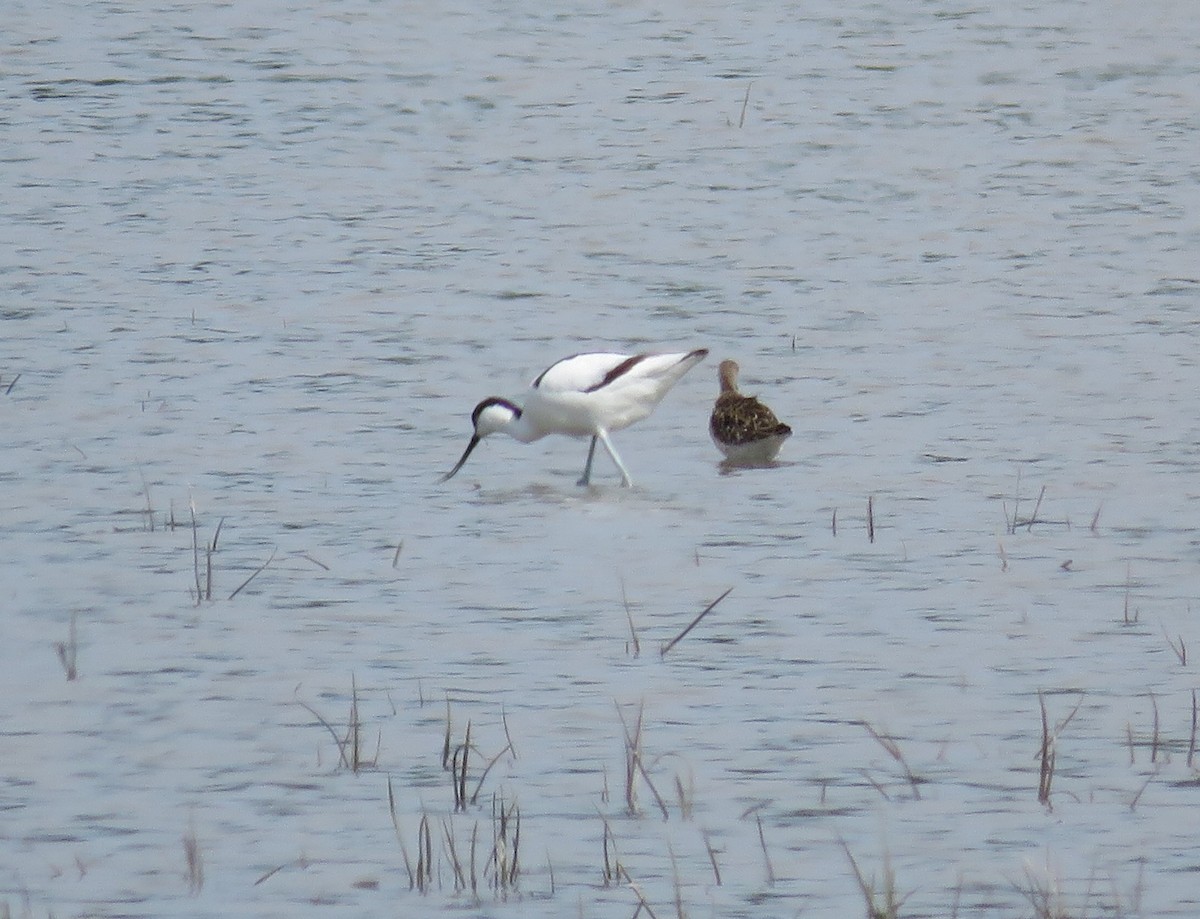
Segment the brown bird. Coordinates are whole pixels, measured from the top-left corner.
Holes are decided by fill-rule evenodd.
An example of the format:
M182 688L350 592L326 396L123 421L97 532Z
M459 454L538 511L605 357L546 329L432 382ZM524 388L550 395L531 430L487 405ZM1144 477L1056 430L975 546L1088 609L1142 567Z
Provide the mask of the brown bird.
M738 364L732 360L723 360L718 369L721 390L716 400L710 419L710 433L715 444L725 456L728 463L739 465L760 465L770 463L778 453L783 443L792 433L791 428L780 421L770 409L756 398L741 394L737 388Z

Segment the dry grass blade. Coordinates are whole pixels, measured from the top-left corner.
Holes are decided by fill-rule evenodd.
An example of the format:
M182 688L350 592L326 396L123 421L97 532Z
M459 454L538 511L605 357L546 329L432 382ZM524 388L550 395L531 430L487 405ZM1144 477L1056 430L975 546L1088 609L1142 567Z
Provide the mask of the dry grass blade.
M1148 777L1140 788L1129 802L1129 809L1131 812L1136 810L1137 805L1146 789L1156 776L1154 773Z
M470 799L472 804L476 804L483 784L488 774L495 764L503 757L505 753L512 751L511 741L490 760L485 767L477 782L476 787Z
M684 909L682 882L678 867L677 860L672 846L668 843L668 853L671 865L674 896L674 901L677 919L686 919L686 913Z
M464 742L462 746L462 753L461 768L458 779L458 797L461 805L460 809L465 811L467 806L467 800L466 789L468 769L468 760L471 743L471 721L468 720L465 733Z
M1197 703L1197 692L1193 689L1191 695L1192 706L1191 707L1191 726L1189 743L1186 764L1189 770L1193 765L1196 747L1198 714Z
M442 822L444 843L446 848L446 853L450 862L454 878L454 888L456 892L464 890L468 885L467 877L457 853L453 830L453 826L448 818L443 818Z
M742 105L738 125L739 129L743 128L745 119L752 82L747 85Z
M356 773L365 768L374 767L378 760L378 751L374 760L367 760L363 754L356 679L352 674L352 699L346 735L341 737L332 724L312 706L300 699L295 700L318 721L332 736L339 752L339 765Z
M77 677L77 614L73 612L70 620L68 638L66 642L59 642L54 645L68 681L74 681Z
M271 564L277 552L277 547L272 550L272 552L268 559L257 569L231 593L228 599L232 600L260 574Z
M602 837L603 863L602 876L606 887L619 881L623 871L617 850L615 837L607 820L602 813L597 812L601 819L603 828Z
M640 655L640 643L636 628L633 620L631 610L626 591L624 580L622 578L621 585L622 599L630 631L632 652L635 658Z
M205 600L212 600L213 576L214 569L213 560L214 555L217 549L219 538L225 518L223 516L219 521L211 542L206 546L205 557Z
M1151 763L1157 762L1160 742L1160 717L1156 698L1151 691L1150 696L1153 712L1153 730L1151 746Z
M672 640L661 648L660 652L660 656L665 656L669 651L698 625L701 620L709 613L726 597L730 594L733 588L731 587L725 591L694 618L690 624L684 629Z
M306 856L302 855L299 858L276 866L257 878L252 886L258 886L285 869L291 867L297 867L304 870L312 863Z
M919 800L921 798L919 784L921 780L913 773L897 743L892 738L879 734L870 724L863 722L865 728L887 753L901 766L912 789L914 798Z
M151 532L155 532L154 514L151 497L151 493L140 461L137 465L145 497L145 508L143 512L145 517L145 528Z
M669 812L663 799L646 769L642 758L641 743L644 703L640 703L635 730L632 734L618 705L617 710L625 733L626 751L626 801L629 814L636 814L636 776L640 774L653 795L665 822L669 817Z
M194 827L189 827L188 831L183 835L182 840L185 856L186 872L189 894L193 896L198 896L204 885L204 861Z
M704 840L705 846L714 874L714 880L717 887L722 885L721 875L716 857L716 851L713 846L710 835L706 830L702 830L702 836Z
M657 916L638 885L632 879L627 872L622 867L622 874L628 887L630 888L638 899L638 909L633 916L637 917L644 908L650 919L657 919Z
M1043 692L1039 690L1038 694L1042 731L1042 742L1037 757L1040 762L1039 777L1038 800L1052 810L1050 797L1055 768L1057 739L1060 734L1077 714L1082 704L1082 696L1068 715L1051 730Z
M1041 489L1032 514L1027 522L1027 531L1031 531L1034 524L1038 519L1037 515L1044 497L1046 489L1047 488L1043 485Z
M1050 797L1055 764L1054 738L1049 728L1049 721L1043 693L1039 690L1038 695L1041 717L1042 739L1039 754L1040 767L1039 774L1038 801L1052 809Z
M1177 643L1170 638L1166 631L1165 625L1163 631L1164 637L1172 651L1174 652L1181 665L1187 667L1187 648L1182 636L1179 636Z
M433 852L429 816L423 813L418 829L417 889L422 893L427 892L432 884L433 874Z
M199 560L199 548L198 527L194 500L189 500L191 519L193 550L193 562L196 605L199 606L203 597Z
M766 843L762 820L760 816L756 815L756 820L758 833L761 849L763 854L766 872L766 882L768 886L774 886L776 878L775 874Z
M407 848L403 841L402 833L396 808L394 792L391 777L388 775L387 785L389 810L397 841L400 847L402 856L409 881L409 890L413 889L416 883L412 865Z
M501 718L508 749L511 753L514 760L518 758L509 728L506 714L502 708Z

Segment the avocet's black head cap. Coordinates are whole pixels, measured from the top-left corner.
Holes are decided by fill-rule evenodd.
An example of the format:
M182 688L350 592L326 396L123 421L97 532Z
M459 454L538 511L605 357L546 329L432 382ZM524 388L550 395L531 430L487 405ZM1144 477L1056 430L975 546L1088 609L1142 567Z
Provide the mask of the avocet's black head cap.
M466 449L454 467L438 481L445 482L454 476L463 466L474 449L483 438L497 431L510 420L521 416L521 409L509 400L499 397L488 397L480 402L472 412L472 423L474 431ZM496 408L496 412L488 413L489 408Z

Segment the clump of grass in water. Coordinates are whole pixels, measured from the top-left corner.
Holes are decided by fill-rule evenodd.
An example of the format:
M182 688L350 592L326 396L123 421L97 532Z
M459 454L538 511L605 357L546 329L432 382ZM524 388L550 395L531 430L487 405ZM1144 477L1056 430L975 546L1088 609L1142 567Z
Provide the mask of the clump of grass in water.
M520 872L520 810L515 800L506 804L502 795L493 795L492 810L493 846L485 872L485 878L490 870L493 889L504 898L517 889Z
M644 710L644 702L640 702L638 710L637 719L631 731L618 704L616 709L624 730L625 746L625 796L627 812L632 816L638 814L637 799L637 775L641 775L652 793L665 821L669 819L669 812L663 799L657 790L644 764L642 753L642 734Z
M470 749L480 752L471 744L471 724L468 720L464 742L452 748L452 723L450 701L447 697L446 708L446 727L444 735L442 754L442 770L451 772L455 812L465 812L469 804L476 804L487 776L496 763L506 754L510 754L516 760L517 755L508 724L506 714L502 711L501 718L505 733L506 745L487 762L476 783L473 793L468 797L467 792L467 766Z
M1039 690L1038 695L1041 718L1042 737L1038 757L1040 764L1039 772L1038 801L1052 811L1051 790L1055 769L1057 740L1060 734L1074 717L1082 704L1082 696L1070 713L1051 730L1043 692Z
M898 919L900 909L909 895L900 896L896 884L896 875L890 859L890 852L885 849L884 855L883 882L883 890L877 890L874 876L868 880L844 840L839 840L840 845L847 856L866 905L868 919Z
M339 752L339 766L356 773L365 769L374 769L377 765L381 740L381 733L377 739L377 746L374 758L367 760L363 748L362 725L360 715L356 679L352 673L352 690L351 705L345 735L340 735L333 725L312 706L301 700L297 700L332 736Z
M217 549L220 534L223 527L224 517L220 519L212 538L206 545L204 551L204 574L202 578L201 573L199 535L194 502L190 502L193 543L193 557L195 592L195 602L197 606L204 600L212 601L212 596L214 569L213 558Z

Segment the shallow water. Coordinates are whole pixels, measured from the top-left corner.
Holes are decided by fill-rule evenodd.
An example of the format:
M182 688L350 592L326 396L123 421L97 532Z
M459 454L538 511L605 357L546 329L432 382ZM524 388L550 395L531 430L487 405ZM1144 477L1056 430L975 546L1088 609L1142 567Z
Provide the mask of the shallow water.
M22 916L325 915L632 916L642 896L657 915L846 917L865 905L845 849L881 891L891 870L908 916L1028 916L1041 892L1070 915L1196 915L1195 808L1200 779L1192 753L1197 537L1198 166L1200 28L1188 6L1057 3L996 12L944 4L557 5L377 4L8 4L0 33L5 144L0 159L0 376L4 666L0 668L0 909ZM553 359L582 349L712 348L651 419L615 437L637 486L625 491L605 464L591 489L576 488L584 443L487 441L451 483L436 482L465 446L471 406L490 392L514 396ZM721 356L797 431L773 469L724 471L704 429ZM487 862L499 804L520 807L519 876L503 890ZM454 746L472 730L465 813L441 764L448 706ZM1050 807L1039 803L1040 691L1058 738ZM428 817L434 872L424 893L409 884L422 820ZM364 741L357 773L338 762L355 692ZM626 802L626 736L642 711L642 774ZM733 591L665 657L658 651L728 587ZM453 867L475 849L477 891L457 890ZM55 645L68 655L75 621L78 679L68 682ZM605 855L626 873L606 884Z

